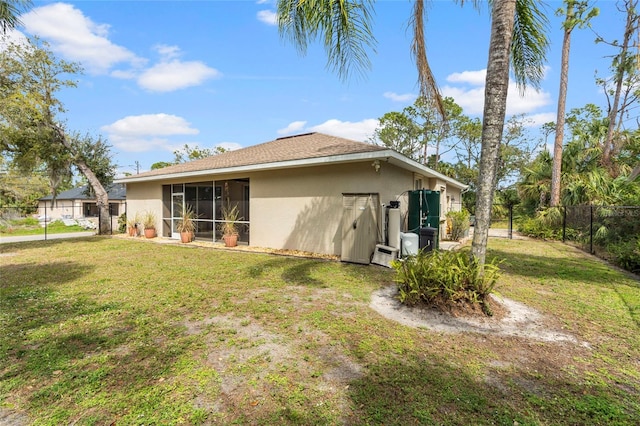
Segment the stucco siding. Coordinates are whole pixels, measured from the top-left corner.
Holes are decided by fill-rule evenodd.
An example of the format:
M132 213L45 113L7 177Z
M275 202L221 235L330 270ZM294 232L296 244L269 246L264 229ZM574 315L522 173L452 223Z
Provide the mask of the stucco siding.
M381 160L378 172L369 160L361 162L322 165L235 174L201 175L196 178L127 183L127 209L129 214L142 213L147 210L153 210L158 217L157 229L161 229L163 202L162 186L171 183L213 182L231 179L249 179L249 207L250 229L249 244L253 246L307 251L317 253L342 255L342 238L343 194L379 194L378 215L383 218L384 212L382 205L396 200L400 201L401 213L404 218L407 208L406 191L414 189L414 173ZM425 181L433 189L440 190L440 180ZM383 241L382 220L378 223L380 230L376 240Z
M413 174L388 164L382 164L379 172L376 172L369 162L349 164L313 167L302 170L296 169L257 173L251 181L250 199L251 217L251 245L278 248L303 250L318 253L341 254L342 233L341 226L343 193L379 193L381 203L386 203L397 198L401 193L412 188Z
M157 219L156 227L157 231L162 229L161 223L162 201L162 184L155 182L127 184L127 213L130 218L137 213L141 217L147 210L155 213Z

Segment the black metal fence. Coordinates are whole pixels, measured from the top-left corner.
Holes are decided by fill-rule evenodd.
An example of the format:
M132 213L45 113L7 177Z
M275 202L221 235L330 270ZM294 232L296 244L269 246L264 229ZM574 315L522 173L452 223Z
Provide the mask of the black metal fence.
M89 216L69 214L60 214L60 209L52 209L46 204L40 206L35 214L24 214L21 208L10 206L0 206L0 237L29 236L29 239L48 240L53 233L58 234L85 231L99 234L112 235L119 232L118 217L111 209L107 232L101 232L99 225L99 209L96 216Z
M566 206L561 208L563 213L562 228L562 242L572 242L589 253L601 255L607 251L607 245L636 238L640 235L640 206L600 206L586 205L584 206Z

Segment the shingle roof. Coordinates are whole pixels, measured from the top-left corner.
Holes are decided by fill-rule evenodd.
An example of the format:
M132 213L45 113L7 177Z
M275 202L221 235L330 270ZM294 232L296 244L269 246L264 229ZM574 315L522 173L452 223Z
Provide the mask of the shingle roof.
M241 149L227 152L202 159L175 165L131 176L129 178L136 178L208 170L272 163L294 160L299 160L340 155L380 151L388 150L388 148L320 133L308 133L294 136L279 138L275 140ZM123 178L119 181L126 182L127 178Z
M87 185L81 187L73 188L69 190L61 192L56 198L58 200L96 200L94 195L89 196L86 194L87 190ZM122 184L114 184L107 188L108 196L109 200L126 200L126 187ZM47 195L39 200L52 200L52 195Z

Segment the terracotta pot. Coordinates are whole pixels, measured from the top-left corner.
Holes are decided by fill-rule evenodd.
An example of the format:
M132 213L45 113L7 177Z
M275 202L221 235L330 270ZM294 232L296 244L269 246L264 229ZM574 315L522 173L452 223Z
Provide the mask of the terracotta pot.
M155 228L145 228L144 231L145 237L148 238L153 238L156 236L156 232Z
M223 235L223 239L226 247L233 247L237 246L238 235L236 234L232 235Z
M193 239L193 234L190 232L180 232L181 242L184 243L188 243L192 241Z
M134 227L130 227L129 226L128 231L129 236L133 237L137 236L137 229Z

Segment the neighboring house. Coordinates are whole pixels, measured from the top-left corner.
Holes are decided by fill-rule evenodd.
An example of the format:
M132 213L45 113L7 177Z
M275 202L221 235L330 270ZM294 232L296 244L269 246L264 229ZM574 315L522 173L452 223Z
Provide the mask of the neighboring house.
M156 228L159 236L180 238L175 229L183 205L190 205L198 216L196 239L218 241L221 237L218 227L224 202L238 206L243 225L239 241L253 246L341 255L344 260L355 260L349 253L364 244L370 256L376 243L383 242L385 206L399 199L404 218L407 207L407 192L414 189L428 189L440 191L441 219L451 209L459 210L462 192L467 186L403 156L388 148L318 133L310 133L277 139L273 141L123 178L115 182L127 184L127 207L130 214L142 214L146 211L153 211L159 219Z
M91 192L87 191L88 186L83 186L65 191L57 195L56 199L52 202L52 195L41 198L38 205L38 215L43 218L46 215L47 220L89 218L95 217L97 218L99 214L95 197ZM126 212L126 187L122 184L114 184L107 188L109 203L110 216L116 217Z

